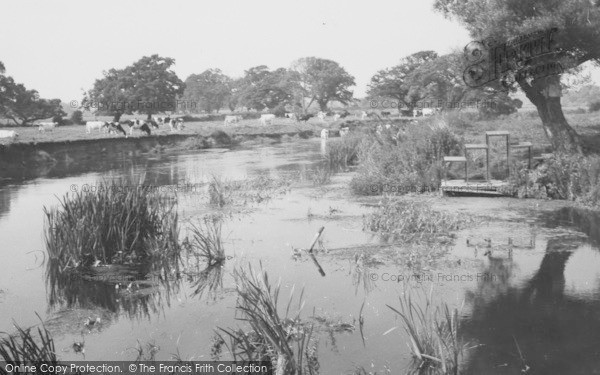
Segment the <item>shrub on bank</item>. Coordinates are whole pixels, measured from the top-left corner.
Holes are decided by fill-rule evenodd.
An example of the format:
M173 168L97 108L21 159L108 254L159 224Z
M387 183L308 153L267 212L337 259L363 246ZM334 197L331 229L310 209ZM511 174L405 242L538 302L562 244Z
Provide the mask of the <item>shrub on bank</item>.
M460 154L462 141L445 126L428 126L422 123L418 123L399 130L393 128L367 140L361 146L358 157L360 163L356 175L351 182L351 188L358 195L377 195L383 192L391 192L400 193L430 191L438 189L443 175L443 156Z
M347 136L338 138L329 139L326 146L326 154L325 156L331 170L332 169L345 168L358 162L358 157L361 144L364 139L364 135L359 132L351 133Z
M578 154L568 154L560 153L555 155L540 167L534 170L521 169L511 177L510 186L506 192L511 193L516 196L526 198L562 199L577 201L587 206L600 207L600 157L595 155L591 156L585 156Z

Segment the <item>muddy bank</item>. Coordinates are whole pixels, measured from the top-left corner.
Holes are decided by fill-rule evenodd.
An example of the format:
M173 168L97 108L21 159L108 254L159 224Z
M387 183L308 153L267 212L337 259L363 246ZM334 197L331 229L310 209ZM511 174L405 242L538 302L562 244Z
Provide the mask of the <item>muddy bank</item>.
M309 130L296 132L241 134L230 135L223 132L215 132L209 136L205 136L194 134L173 134L143 137L86 139L68 141L28 143L14 143L6 145L0 145L0 185L12 182L23 181L40 177L64 177L65 175L119 168L128 163L148 163L161 158L163 152L198 149L205 149L215 147L233 147L241 143L255 139L265 138L278 141L285 137L297 137L305 139L314 136L313 132Z

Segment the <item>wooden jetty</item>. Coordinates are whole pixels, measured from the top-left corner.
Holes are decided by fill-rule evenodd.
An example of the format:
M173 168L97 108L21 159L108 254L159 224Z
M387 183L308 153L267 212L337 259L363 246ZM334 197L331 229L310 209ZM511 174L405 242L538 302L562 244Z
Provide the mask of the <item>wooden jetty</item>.
M449 163L464 163L464 171L465 179L460 179L448 180L445 175L441 185L441 190L443 194L487 195L498 196L503 196L502 188L509 186L508 181L496 180L492 180L489 175L490 169L490 138L495 137L502 137L506 139L507 176L510 176L510 169L511 151L515 149L526 149L528 157L528 168L531 169L534 161L542 161L550 157L552 154L544 154L540 157L533 157L532 152L533 146L531 142L524 142L513 144L510 143L510 131L489 131L485 133L485 143L477 144L464 144L464 156L444 156L444 163L445 171ZM484 150L486 154L486 167L485 180L469 180L469 152L473 150Z

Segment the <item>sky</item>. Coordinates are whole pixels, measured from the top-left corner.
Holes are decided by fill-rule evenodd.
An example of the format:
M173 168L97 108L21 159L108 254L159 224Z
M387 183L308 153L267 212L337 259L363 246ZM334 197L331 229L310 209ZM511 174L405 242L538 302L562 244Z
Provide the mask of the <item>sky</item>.
M355 77L354 97L363 97L370 79L378 70L395 65L403 57L422 50L433 50L443 55L456 48L463 48L470 40L467 31L455 21L448 20L432 9L433 0L382 0L360 1L288 0L216 1L180 0L158 1L124 0L82 1L60 0L44 1L2 0L1 6L5 15L0 26L0 58L10 76L27 87L35 89L45 98L59 98L65 102L82 99L82 89L87 91L106 69L126 67L144 56L155 54L176 59L174 70L183 81L192 73L200 73L209 68L219 68L228 76L239 77L251 66L266 65L271 69L290 66L293 61L302 57L315 56L336 61Z

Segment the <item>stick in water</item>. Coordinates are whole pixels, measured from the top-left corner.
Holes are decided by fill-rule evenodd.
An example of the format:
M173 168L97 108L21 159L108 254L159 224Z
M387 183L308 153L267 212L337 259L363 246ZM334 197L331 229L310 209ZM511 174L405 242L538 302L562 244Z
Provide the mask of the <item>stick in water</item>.
M324 226L322 226L318 231L316 234L311 246L310 245L309 253L312 253L314 247L322 233L324 229Z

